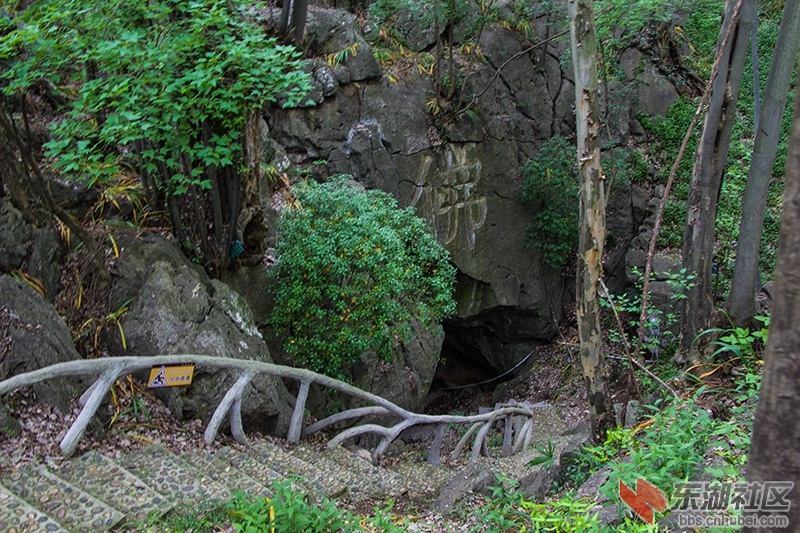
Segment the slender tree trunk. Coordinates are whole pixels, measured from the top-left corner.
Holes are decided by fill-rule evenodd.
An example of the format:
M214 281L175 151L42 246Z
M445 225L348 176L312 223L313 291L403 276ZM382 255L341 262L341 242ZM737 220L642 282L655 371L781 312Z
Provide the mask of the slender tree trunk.
M800 0L786 0L766 88L762 114L756 131L755 144L744 195L732 285L728 303L730 317L736 325L743 326L751 320L756 310L755 296L758 289L758 263L766 201L779 139L780 132L794 65L800 46Z
M292 10L293 0L283 0L283 3L281 13L279 20L279 32L286 34L288 31L291 12Z
M300 43L303 39L305 30L308 4L308 0L295 0L294 10L292 15L292 23L294 30L295 43Z
M592 0L569 0L569 7L571 21L570 28L575 79L577 141L580 178L580 230L577 281L577 315L580 343L580 351L585 383L587 388L594 442L604 442L606 433L615 423L613 409L607 389L607 377L602 346L598 285L602 271L602 259L605 236L605 188L600 162L600 131L597 65L597 44L595 32Z
M676 362L697 361L703 359L703 347L693 342L697 334L710 326L714 303L712 299L712 267L714 259L715 227L719 194L726 165L731 132L734 120L741 78L749 41L751 24L755 13L756 0L728 0L725 19L720 34L718 46L726 45L720 68L720 74L714 81L710 102L696 154L687 204L687 221L683 243L683 264L687 272L696 274L696 285L688 290L681 318L681 348L676 356ZM734 28L730 40L724 41L728 29L733 24Z
M800 522L800 426L797 422L797 406L800 401L800 271L797 267L800 262L800 97L796 101L790 152L787 167L779 250L772 315L753 436L750 449L747 479L752 482L787 481L794 483L794 487L786 499L792 504L788 512L789 528L762 528L757 531L796 531ZM756 531L755 527L743 531Z
M260 177L260 151L259 124L260 116L256 111L250 111L246 118L243 135L243 158L246 171L242 172L240 181L238 214L236 220L232 219L232 223L236 224L237 237L245 247L249 260L257 260L263 252L263 241L267 233L267 229L261 206Z
M307 16L308 0L284 0L278 26L280 32L288 35L291 29L296 43L298 43L303 40Z
M31 153L30 141L26 142L22 140L16 131L10 115L0 112L0 129L3 135L14 144L22 158L22 162L27 168L28 183L26 188L27 192L36 192L40 201L47 211L62 221L72 232L77 238L84 242L85 246L94 254L100 248L96 241L87 230L59 205L55 201L52 196L48 185L38 164Z
M759 128L759 123L761 115L760 75L760 68L758 50L758 10L756 6L751 32L751 59L753 67L753 90L754 112L754 130L757 132Z
M4 134L0 136L0 197L2 197L4 192L4 184L8 187L10 198L13 204L28 217L30 208L30 200L25 185L27 179L27 175L22 162L18 159L10 135Z

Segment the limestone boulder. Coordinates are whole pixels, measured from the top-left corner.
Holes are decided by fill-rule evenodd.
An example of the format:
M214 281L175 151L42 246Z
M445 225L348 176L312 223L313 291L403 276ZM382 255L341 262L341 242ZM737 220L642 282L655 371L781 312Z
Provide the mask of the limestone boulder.
M317 54L327 56L334 56L336 66L332 72L338 83L348 83L374 79L381 76L381 68L374 56L371 48L359 31L357 18L347 11L314 5L309 5L307 15L307 40L311 49Z
M54 302L60 288L62 261L64 257L64 251L61 243L56 233L48 228L40 228L33 231L30 257L28 262L27 273L41 281L44 291L45 298L50 302Z
M554 337L564 301L569 298L574 280L548 267L541 254L524 246L532 212L519 198L523 167L545 141L557 134L574 135L574 85L571 65L563 59L570 46L567 37L556 38L533 51L519 35L500 25L486 25L479 39L484 61L476 62L463 83L462 93L478 95L474 101L448 102L453 108L468 106L461 114L445 107L436 117L429 113L434 89L432 80L411 71L398 83L388 77L370 79L356 86L338 75L339 88L313 109L269 109L270 137L283 147L291 163L320 180L331 174L348 173L365 186L390 192L402 207L412 206L429 224L438 241L448 249L458 270L457 314L444 324L443 358L483 368L490 377L511 370L537 345ZM631 52L624 59L624 75L641 82L631 95L624 84L609 84L605 101L616 125L611 140L629 137L642 129L636 118L641 111L649 114L665 112L678 95L667 79L645 62L642 55ZM614 193L612 229L620 243L636 238L646 205L639 189L632 186ZM336 10L322 7L313 31L313 49L329 53L357 40L336 38L351 31L348 18ZM409 27L406 38L422 46L431 39ZM394 21L400 26L414 17L404 13ZM620 281L625 286L623 258ZM322 173L319 161L327 162Z
M166 262L174 268L187 267L193 269L204 282L208 282L208 278L203 270L190 262L181 252L177 245L161 236L153 233L144 232L141 233L120 234L116 236L119 252L119 256L113 272L113 284L110 297L110 305L111 311L115 311L128 302L135 298L150 275L154 264L159 261Z
M380 396L410 411L421 411L432 382L440 356L444 336L441 326L435 326L430 329L418 324L410 337L399 349L392 361L388 362L369 354L361 363L352 367L349 372L353 385Z
M31 228L24 219L22 213L13 206L10 201L5 200L0 203L0 265L10 270L16 269L20 268L28 253L27 246L32 234Z
M154 263L123 322L128 344L126 354L139 355L195 354L273 362L268 349L254 321L249 307L243 298L219 281L208 279L189 266L175 266L167 262L159 261ZM245 431L256 431L285 436L291 414L290 397L281 380L268 376L262 376L253 380L244 393L242 404L242 417ZM223 396L239 376L235 371L201 368L196 368L194 381L190 386L159 391L174 414L179 417L209 420Z
M63 319L59 316L54 307L24 281L8 275L2 275L0 279L0 368L0 380L16 375L52 365L57 363L81 359L74 346L70 333ZM44 381L32 387L37 399L65 412L69 402L83 391L83 380L69 379Z

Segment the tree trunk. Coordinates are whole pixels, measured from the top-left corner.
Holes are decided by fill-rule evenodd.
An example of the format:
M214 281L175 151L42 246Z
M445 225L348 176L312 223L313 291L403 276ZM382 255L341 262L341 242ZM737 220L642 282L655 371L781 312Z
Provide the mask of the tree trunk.
M10 198L13 204L27 217L29 216L30 205L29 196L25 186L27 179L26 171L22 163L17 157L13 144L9 135L4 134L0 136L0 198L4 193L4 185L8 187Z
M800 424L796 423L798 402L800 402L800 270L796 269L800 261L800 97L796 100L792 137L786 175L782 220L772 316L753 435L750 450L747 478L749 482L784 481L794 482L794 488L786 499L792 503L787 513L790 527L781 529L762 528L758 531L781 531L796 530L800 520ZM755 527L744 531L756 531Z
M605 234L605 191L600 163L598 78L597 73L597 45L594 27L593 6L592 0L569 0L571 22L570 28L575 78L577 143L580 178L580 231L578 255L577 288L577 315L580 343L580 351L585 383L587 388L594 442L604 442L606 433L615 423L613 409L607 389L607 379L602 344L598 285L602 271L602 259Z
M308 0L295 0L294 5L294 9L292 15L292 25L294 29L294 37L296 43L300 43L303 39L305 31L308 4Z
M283 0L283 2L278 28L280 32L284 34L288 33L290 17L292 9L293 0Z
M779 140L780 132L794 65L800 45L800 0L786 0L766 88L763 109L756 132L754 149L743 199L742 214L736 252L732 285L728 303L730 317L737 326L744 326L751 320L756 311L755 295L758 290L758 264L762 229L768 191Z
M726 165L731 132L734 121L740 83L749 41L751 25L755 12L756 0L728 0L725 19L720 34L718 46L726 46L721 58L720 75L714 81L711 99L696 154L687 204L687 221L683 243L683 268L697 276L695 286L689 289L681 317L681 347L675 358L677 363L703 360L703 346L693 342L697 334L710 326L714 303L712 292L712 267L714 260L715 227L719 194ZM731 25L735 25L731 37L725 42L725 37Z
M280 17L279 18L278 28L280 32L288 35L291 31L296 43L300 43L304 35L307 16L308 0L284 0Z

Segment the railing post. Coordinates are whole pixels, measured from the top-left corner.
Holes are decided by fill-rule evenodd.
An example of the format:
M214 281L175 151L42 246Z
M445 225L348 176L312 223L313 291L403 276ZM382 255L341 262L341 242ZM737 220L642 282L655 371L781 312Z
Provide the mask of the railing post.
M447 427L447 424L439 424L437 431L430 448L427 460L428 463L437 466L441 464L441 448Z
M485 445L485 441L486 437L494 422L494 419L489 419L491 420L486 421L478 432L473 446L471 457L471 461L477 460L481 452L487 453Z
M204 433L204 439L207 444L211 444L214 440L221 424L226 414L229 414L232 434L237 441L246 445L247 441L242 428L241 415L241 397L246 386L252 379L252 375L248 372L243 372L238 379L225 395L212 416Z
M305 408L311 382L309 381L301 381L293 413L291 419L287 439L290 444L298 444L301 434Z
M240 394L235 399L230 409L229 414L230 424L232 437L241 444L245 445L249 445L249 440L244 432L242 423L241 410L242 398Z
M513 434L513 415L508 415L505 417L504 434L503 439L502 456L507 457L511 455L513 443L512 444Z
M60 443L60 448L63 456L68 456L73 453L91 418L97 410L103 398L124 368L122 364L117 364L102 373L90 388L91 392L85 399L85 403L80 413Z

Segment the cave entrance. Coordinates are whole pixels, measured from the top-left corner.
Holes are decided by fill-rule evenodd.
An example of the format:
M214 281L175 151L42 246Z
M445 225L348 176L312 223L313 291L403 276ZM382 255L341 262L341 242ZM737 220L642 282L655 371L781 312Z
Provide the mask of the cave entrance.
M441 358L432 383L431 392L451 390L471 385L481 384L485 389L492 390L501 383L512 379L529 367L532 357L528 357L535 348L550 341L532 333L542 331L542 316L512 307L498 307L470 317L459 317L448 319L443 323L444 339Z

